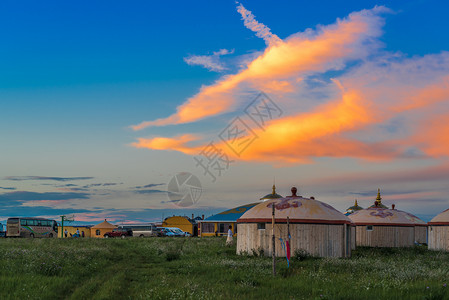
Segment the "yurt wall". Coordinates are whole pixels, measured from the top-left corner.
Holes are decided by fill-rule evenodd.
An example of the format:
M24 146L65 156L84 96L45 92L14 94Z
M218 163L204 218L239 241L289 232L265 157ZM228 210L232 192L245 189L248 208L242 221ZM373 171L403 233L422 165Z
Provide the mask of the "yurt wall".
M408 247L414 245L415 237L415 232L414 227L410 226L388 226L362 225L356 227L356 238L357 246L384 247Z
M428 231L429 249L438 250L449 251L449 209L445 210L436 216L428 223L429 227Z
M426 244L428 243L427 236L427 230L428 232L427 226L416 226L415 229L415 241L421 244Z
M291 242L290 247L292 257L296 250L303 250L314 256L325 257L350 257L351 253L351 236L350 227L345 224L298 224L292 223L290 227ZM268 223L238 223L238 244L237 253L248 252L249 254L258 253L259 249L264 249L264 255L272 256L272 225ZM279 238L282 238L284 242L288 239L287 224L275 224L275 234L276 240L275 244L276 250L276 256L285 256L285 252ZM263 227L265 224L265 229L257 229Z
M356 226L352 225L350 225L351 237L351 250L355 250L356 248Z
M449 251L449 226L430 225L428 231L429 229L429 243L428 248L434 250L438 250Z

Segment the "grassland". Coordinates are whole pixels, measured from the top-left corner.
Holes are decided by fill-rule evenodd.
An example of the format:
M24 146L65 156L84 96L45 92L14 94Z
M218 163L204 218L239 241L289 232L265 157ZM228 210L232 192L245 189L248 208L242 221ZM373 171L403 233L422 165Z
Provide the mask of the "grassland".
M285 259L278 259L278 275L274 278L271 273L271 259L265 257L239 256L235 254L235 247L226 247L222 238L144 238L102 240L92 239L0 239L0 299L64 299L250 299L449 299L446 285L449 281L449 253L429 251L425 248L401 249L357 249L351 259L337 259L297 258L292 260L291 268L287 268Z

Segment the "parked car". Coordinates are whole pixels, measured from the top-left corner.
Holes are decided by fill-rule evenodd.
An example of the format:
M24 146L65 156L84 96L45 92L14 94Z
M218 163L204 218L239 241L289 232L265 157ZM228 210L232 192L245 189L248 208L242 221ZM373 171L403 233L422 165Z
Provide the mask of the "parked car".
M115 237L119 237L123 238L130 237L134 234L132 234L132 229L127 227L119 227L121 228L116 228L114 229L110 232L105 233L104 236L106 238Z
M175 235L175 233L168 228L166 227L158 227L156 231L158 237L174 237Z

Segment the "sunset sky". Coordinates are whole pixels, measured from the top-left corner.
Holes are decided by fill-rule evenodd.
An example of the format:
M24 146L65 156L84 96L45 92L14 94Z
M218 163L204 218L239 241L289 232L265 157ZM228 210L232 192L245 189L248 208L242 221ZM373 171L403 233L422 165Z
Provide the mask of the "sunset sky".
M0 223L13 216L43 216L56 219L63 214L74 214L77 222L93 224L106 218L115 223L130 221L158 221L169 215L209 215L233 207L253 202L270 192L274 179L280 195L288 195L292 185L297 187L301 196L313 196L343 211L357 200L363 208L373 204L378 188L382 188L383 204L413 213L427 221L449 206L449 30L448 5L442 1L344 1L345 5L337 1L83 1L69 2L4 1L0 3L1 46L0 55ZM191 172L202 183L202 193L197 203L187 207L176 206L167 193L167 183L179 172Z

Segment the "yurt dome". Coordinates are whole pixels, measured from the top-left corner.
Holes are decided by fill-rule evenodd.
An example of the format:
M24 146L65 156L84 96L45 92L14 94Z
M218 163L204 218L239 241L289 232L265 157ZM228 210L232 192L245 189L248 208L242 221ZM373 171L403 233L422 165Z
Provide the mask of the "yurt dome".
M446 209L446 210L442 212L433 218L429 223L429 225L448 225L449 227L449 209Z
M268 194L261 198L259 199L263 201L274 199L282 198L282 196L276 193L276 188L274 184L273 183L272 192L273 193Z
M392 205L392 210L381 204L380 190L378 190L378 194L374 205L366 209L360 210L353 213L348 216L356 226L356 236L355 238L357 246L386 247L405 247L412 246L418 243L422 244L427 242L427 224L419 218L414 215L407 212L395 209L395 205Z
M349 224L351 223L350 219L331 206L323 202L314 199L314 197L309 198L305 198L296 195L296 187L292 191L292 196L288 196L283 198L268 200L253 207L240 217L237 221L238 223L249 222L271 222L272 218L272 206L275 205L275 214L276 222L286 222L288 216L291 223L309 223L332 224Z
M359 210L361 210L364 208L360 206L359 206L356 198L355 201L354 205L348 208L344 214L347 216Z
M291 242L290 246L292 255L297 250L302 250L316 256L327 257L349 257L351 249L350 219L331 206L313 198L315 197L306 198L296 195L297 189L292 187L292 195L287 197L268 200L258 204L243 214L238 220L237 253L251 253L256 250L262 249L267 256L272 254L272 219L273 205L275 209L275 225L274 230L276 238L276 256L282 256L282 240L286 240L290 234Z
M429 238L429 249L449 251L449 209L445 210L436 216L428 223L429 227L429 232L428 230Z
M385 225L414 226L426 226L427 224L419 218L409 213L399 210L395 209L391 209L379 207L369 207L369 208L357 211L350 215L349 217L355 225Z

